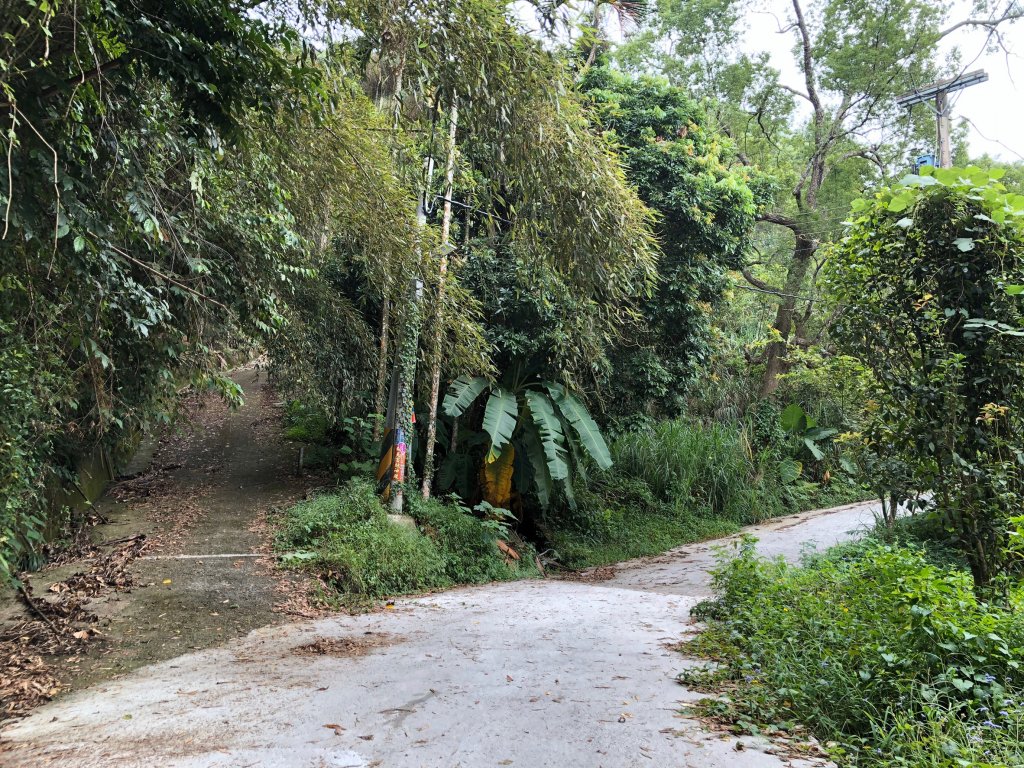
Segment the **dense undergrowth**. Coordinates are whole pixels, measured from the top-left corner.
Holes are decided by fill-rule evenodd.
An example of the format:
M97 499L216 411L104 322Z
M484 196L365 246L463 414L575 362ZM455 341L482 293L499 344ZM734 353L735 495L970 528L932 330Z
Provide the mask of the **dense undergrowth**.
M727 535L745 526L788 513L866 499L866 490L843 475L826 485L801 480L798 474L785 474L790 462L771 449L754 450L742 426L714 424L709 426L677 419L621 436L611 447L614 463L609 472L592 472L578 493L576 509L554 509L544 516L543 533L559 562L574 569L659 553L681 544Z
M333 493L321 495L293 506L283 514L275 544L284 565L315 572L333 592L323 596L329 603L338 602L354 605L384 597L426 591L455 585L514 579L537 574L532 549L516 541L513 556L499 548L499 541L508 541L511 535L500 520L476 513L453 500L416 500L409 509L417 527L409 527L390 520L371 482L354 478Z
M734 557L722 560L713 580L719 599L700 608L710 627L687 648L719 663L714 670L685 673L682 681L728 692L728 699L708 698L700 706L703 711L747 731L790 729L797 723L807 726L841 764L863 766L908 766L936 768L967 766L1019 766L1024 764L1024 709L1019 702L1024 689L1024 625L1018 596L1006 604L985 603L976 596L970 574L944 552L870 538L860 543L836 547L797 566L757 557L752 539L744 539Z
M571 505L565 498L542 511L528 493L516 494L516 520L508 521L558 565L575 570L663 552L681 544L724 536L749 525L792 512L838 505L869 498L866 489L841 472L828 483L806 481L790 447L759 439L752 424L707 424L678 418L621 435L610 447L614 464L608 472L592 469L579 478ZM285 437L305 444L305 467L338 478L340 482L369 475L373 468L372 421L346 417L335 424L316 410L293 401L286 414ZM380 594L444 586L429 579L412 578L406 587L385 587ZM438 527L427 518L437 513L437 506L418 504L412 510L417 520ZM501 572L485 577L450 574L448 583L461 583L509 577ZM308 541L285 539L284 547L296 550L316 549ZM302 504L289 515L303 520L313 513ZM362 592L358 584L337 584L341 592ZM346 525L341 514L336 525Z

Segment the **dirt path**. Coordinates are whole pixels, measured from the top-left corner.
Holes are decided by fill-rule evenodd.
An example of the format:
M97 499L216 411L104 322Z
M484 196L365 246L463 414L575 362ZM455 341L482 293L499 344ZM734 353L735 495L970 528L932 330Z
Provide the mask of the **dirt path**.
M693 630L688 609L707 593L707 573L715 543L685 546L665 555L596 572L590 581L526 581L464 589L399 602L392 611L355 617L343 616L262 628L239 640L141 669L125 678L67 696L2 731L11 745L4 766L244 766L364 768L476 768L494 766L581 768L760 767L815 764L771 752L771 746L744 738L742 752L734 739L707 732L679 712L682 704L699 696L677 685L674 677L686 663L670 646ZM793 556L811 541L828 546L871 521L870 504L778 520L750 530L764 540L763 551ZM182 565L176 576L190 584L198 611L214 610L231 585L227 570L191 573Z
M183 431L166 435L127 471L137 474L113 486L95 508L108 521L90 530L92 541L98 543L144 532L149 538L144 556L130 564L130 575L135 585L128 592L107 591L86 606L99 617L99 637L57 670L60 681L73 690L110 679L116 675L248 634L251 630L290 618L276 609L282 576L270 559L260 556L267 546L264 518L270 508L290 502L305 490L305 482L294 477L296 447L280 441L280 411L264 374L250 367L232 375L245 391L245 406L232 412L216 396L198 399L190 405L192 424ZM89 566L89 560L47 569L31 578L37 595L46 595L49 585ZM23 608L12 599L0 608L0 620L15 621Z

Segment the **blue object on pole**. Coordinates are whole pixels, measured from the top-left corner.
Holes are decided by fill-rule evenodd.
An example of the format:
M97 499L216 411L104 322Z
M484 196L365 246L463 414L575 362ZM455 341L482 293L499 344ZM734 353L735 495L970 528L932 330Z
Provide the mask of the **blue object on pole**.
M923 154L916 157L915 162L915 172L919 173L922 167L927 165L928 166L937 167L935 156L932 154Z

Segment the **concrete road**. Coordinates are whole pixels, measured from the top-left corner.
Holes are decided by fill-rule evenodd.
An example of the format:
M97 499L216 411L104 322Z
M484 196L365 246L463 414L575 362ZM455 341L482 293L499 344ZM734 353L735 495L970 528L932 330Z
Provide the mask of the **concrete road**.
M707 574L715 545L730 544L728 540L682 547L667 554L617 566L612 578L601 581L526 581L463 589L398 602L393 610L356 617L345 616L264 628L219 648L186 655L139 670L122 679L75 693L41 708L3 731L3 766L231 766L366 768L478 768L494 766L581 768L761 767L814 764L775 753L766 743L722 737L679 714L684 703L699 697L674 681L687 662L669 647L693 631L688 610L708 593ZM872 504L779 519L749 530L762 540L761 551L793 557L812 542L823 547L847 537L872 522Z

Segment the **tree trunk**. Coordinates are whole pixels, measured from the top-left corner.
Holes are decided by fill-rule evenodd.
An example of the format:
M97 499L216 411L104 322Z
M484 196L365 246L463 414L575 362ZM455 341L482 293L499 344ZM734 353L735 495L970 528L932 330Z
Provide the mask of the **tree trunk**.
M388 348L389 340L390 302L385 298L382 305L380 342L379 347L380 352L379 356L374 405L374 412L377 417L373 429L373 439L376 443L380 438L383 424L383 419L388 382Z
M428 404L429 410L426 439L424 465L421 492L424 499L429 499L434 475L434 447L436 442L438 401L440 396L441 361L445 321L443 303L445 293L448 264L448 252L452 210L451 201L453 190L458 109L457 96L452 99L446 159L445 184L445 199L443 204L441 228L441 253L438 271L438 282L432 344L432 357L431 384Z
M766 360L766 364L760 391L762 397L770 396L778 389L779 377L786 369L787 344L793 328L796 304L816 248L813 238L802 232L794 230L796 241L793 257L788 270L786 280L773 326L781 338L768 346Z

